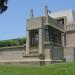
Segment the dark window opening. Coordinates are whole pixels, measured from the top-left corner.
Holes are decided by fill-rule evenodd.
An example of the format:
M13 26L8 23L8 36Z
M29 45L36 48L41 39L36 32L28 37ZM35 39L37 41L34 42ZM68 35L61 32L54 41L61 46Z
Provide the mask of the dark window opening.
M60 18L62 19L58 19L56 20L62 24L64 24L64 18Z
M45 26L44 33L44 41L46 42L50 42L57 43L61 44L61 32L54 28L50 26Z
M39 38L38 29L33 29L35 30L30 30L30 47L38 47Z

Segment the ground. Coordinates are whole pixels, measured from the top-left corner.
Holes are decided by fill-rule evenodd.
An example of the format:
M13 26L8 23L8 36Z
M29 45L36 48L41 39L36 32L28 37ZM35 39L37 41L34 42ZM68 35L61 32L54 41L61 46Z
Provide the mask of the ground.
M47 66L35 67L19 66L11 65L0 65L0 75L75 75L75 63L73 62L69 63L57 64L51 64Z

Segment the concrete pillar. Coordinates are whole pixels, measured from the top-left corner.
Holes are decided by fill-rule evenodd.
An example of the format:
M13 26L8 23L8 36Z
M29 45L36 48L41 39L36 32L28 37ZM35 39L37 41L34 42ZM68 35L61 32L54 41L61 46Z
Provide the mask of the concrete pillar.
M48 17L48 9L46 5L45 8L45 16Z
M39 29L39 54L42 54L43 52L43 30L41 29Z
M27 35L26 42L26 54L29 54L29 31L27 31L26 37Z
M45 20L46 18L45 22L46 26L48 23L48 15L49 17L48 13L48 9L46 5L45 7L45 14L44 12L45 16Z
M30 12L30 19L33 18L34 14L33 16L33 9L31 9Z

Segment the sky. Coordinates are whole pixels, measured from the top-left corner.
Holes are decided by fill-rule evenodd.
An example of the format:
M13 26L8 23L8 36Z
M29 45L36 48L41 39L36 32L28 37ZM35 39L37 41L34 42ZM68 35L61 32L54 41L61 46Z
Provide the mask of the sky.
M45 5L47 5L49 10L52 12L64 10L68 9L72 9L75 10L75 0L8 0L8 10L2 14L0 16L0 40L15 39L15 38L26 37L26 19L29 18L30 9L34 8L33 9L35 18L36 16L40 16L44 15L44 9Z

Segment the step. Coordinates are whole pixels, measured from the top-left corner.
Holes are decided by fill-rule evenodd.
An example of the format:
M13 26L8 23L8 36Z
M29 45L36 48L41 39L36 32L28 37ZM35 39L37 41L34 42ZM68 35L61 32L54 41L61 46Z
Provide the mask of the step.
M40 55L36 54L26 54L22 57L38 57Z
M37 50L33 50L28 52L31 54L33 53L34 54L39 52Z

